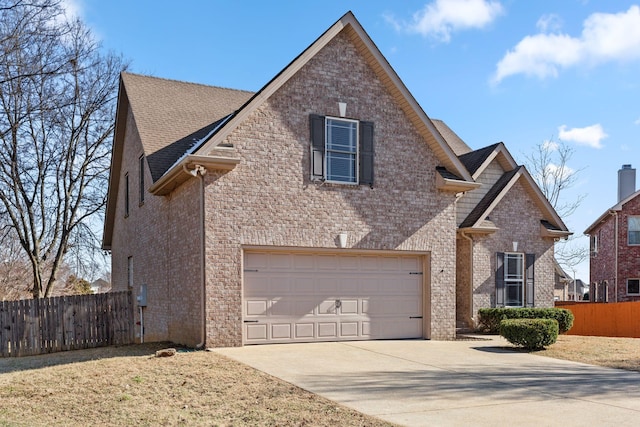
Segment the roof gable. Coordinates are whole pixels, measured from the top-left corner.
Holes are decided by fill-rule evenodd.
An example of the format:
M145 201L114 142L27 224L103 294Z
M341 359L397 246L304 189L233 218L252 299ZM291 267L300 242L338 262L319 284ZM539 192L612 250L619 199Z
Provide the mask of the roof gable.
M174 164L176 160L192 147L201 133L206 133L206 129L241 107L254 93L249 92L164 79L128 73L122 73L122 81L126 94L126 98L133 114L154 183Z
M508 171L518 166L502 141L483 148L470 152L464 154L459 157L462 162L472 176L475 181L491 163L495 158L503 169L503 170Z
M413 97L395 72L352 13L348 12L342 17L259 91L251 97L229 121L214 135L197 150L196 154L207 155L219 144L254 111L295 74L325 46L339 34L344 31L348 36L395 99L435 154L439 162L450 171L464 180L471 181L471 177L460 161L431 121Z
M626 204L633 200L640 195L640 190L638 190L608 209L601 215L584 231L584 234L588 235L592 233L600 224L606 220L609 215L622 210L625 204Z
M472 229L474 228L483 229L483 223L493 210L506 195L516 182L520 180L528 194L540 209L544 216L541 220L541 228L544 230L543 235L547 237L566 237L571 234L562 220L546 198L527 170L524 166L519 166L501 175L501 177L487 193L460 225L459 229ZM488 231L495 231L495 227L494 229Z

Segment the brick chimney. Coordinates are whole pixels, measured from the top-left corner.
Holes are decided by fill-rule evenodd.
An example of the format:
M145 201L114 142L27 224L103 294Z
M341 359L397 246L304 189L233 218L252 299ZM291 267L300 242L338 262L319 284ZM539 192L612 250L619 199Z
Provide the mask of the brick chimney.
M624 164L618 172L618 203L636 191L636 169L632 168L631 164Z

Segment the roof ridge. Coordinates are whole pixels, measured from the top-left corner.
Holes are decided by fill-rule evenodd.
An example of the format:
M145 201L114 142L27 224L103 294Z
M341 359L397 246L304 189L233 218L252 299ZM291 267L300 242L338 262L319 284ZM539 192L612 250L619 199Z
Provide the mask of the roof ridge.
M178 83L193 86L197 86L209 88L213 88L252 94L257 93L254 91L252 91L221 86L216 85L212 85L188 81L169 78L137 73L127 72L122 72L121 75L128 75L136 77L140 77L144 78L160 80L168 82Z

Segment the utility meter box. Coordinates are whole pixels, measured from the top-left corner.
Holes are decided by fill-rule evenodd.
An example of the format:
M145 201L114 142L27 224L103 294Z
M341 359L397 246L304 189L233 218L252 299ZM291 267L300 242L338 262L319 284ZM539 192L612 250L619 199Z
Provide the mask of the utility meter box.
M140 284L140 289L139 293L137 297L138 306L142 307L146 307L147 305L147 286L146 284L142 284L141 286Z

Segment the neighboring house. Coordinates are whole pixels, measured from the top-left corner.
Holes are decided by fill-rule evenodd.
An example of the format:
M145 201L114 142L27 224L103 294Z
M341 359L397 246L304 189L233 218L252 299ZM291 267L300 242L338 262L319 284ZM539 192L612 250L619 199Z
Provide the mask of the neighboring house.
M569 288L573 281L569 274L565 272L558 262L554 260L555 277L554 296L554 301L565 301L569 300Z
M193 346L237 346L245 344L390 338L454 339L457 325L473 326L479 308L497 306L553 306L554 273L553 242L570 234L523 166L518 166L501 142L474 152L442 122L430 120L352 14L347 13L257 93L173 81L125 73L121 79L103 246L112 252L112 281L114 291L131 288L139 297L145 341L168 340Z
M91 289L94 294L101 293L105 293L110 291L111 289L111 283L103 279L98 279L96 280L89 285Z
M590 288L580 279L575 279L570 275L564 271L556 259L555 263L555 277L554 300L557 301L581 301Z
M591 301L602 302L640 301L640 191L635 191L635 170L629 165L624 165L618 172L618 203L606 211L591 225L583 233L590 236L590 287L589 296Z

